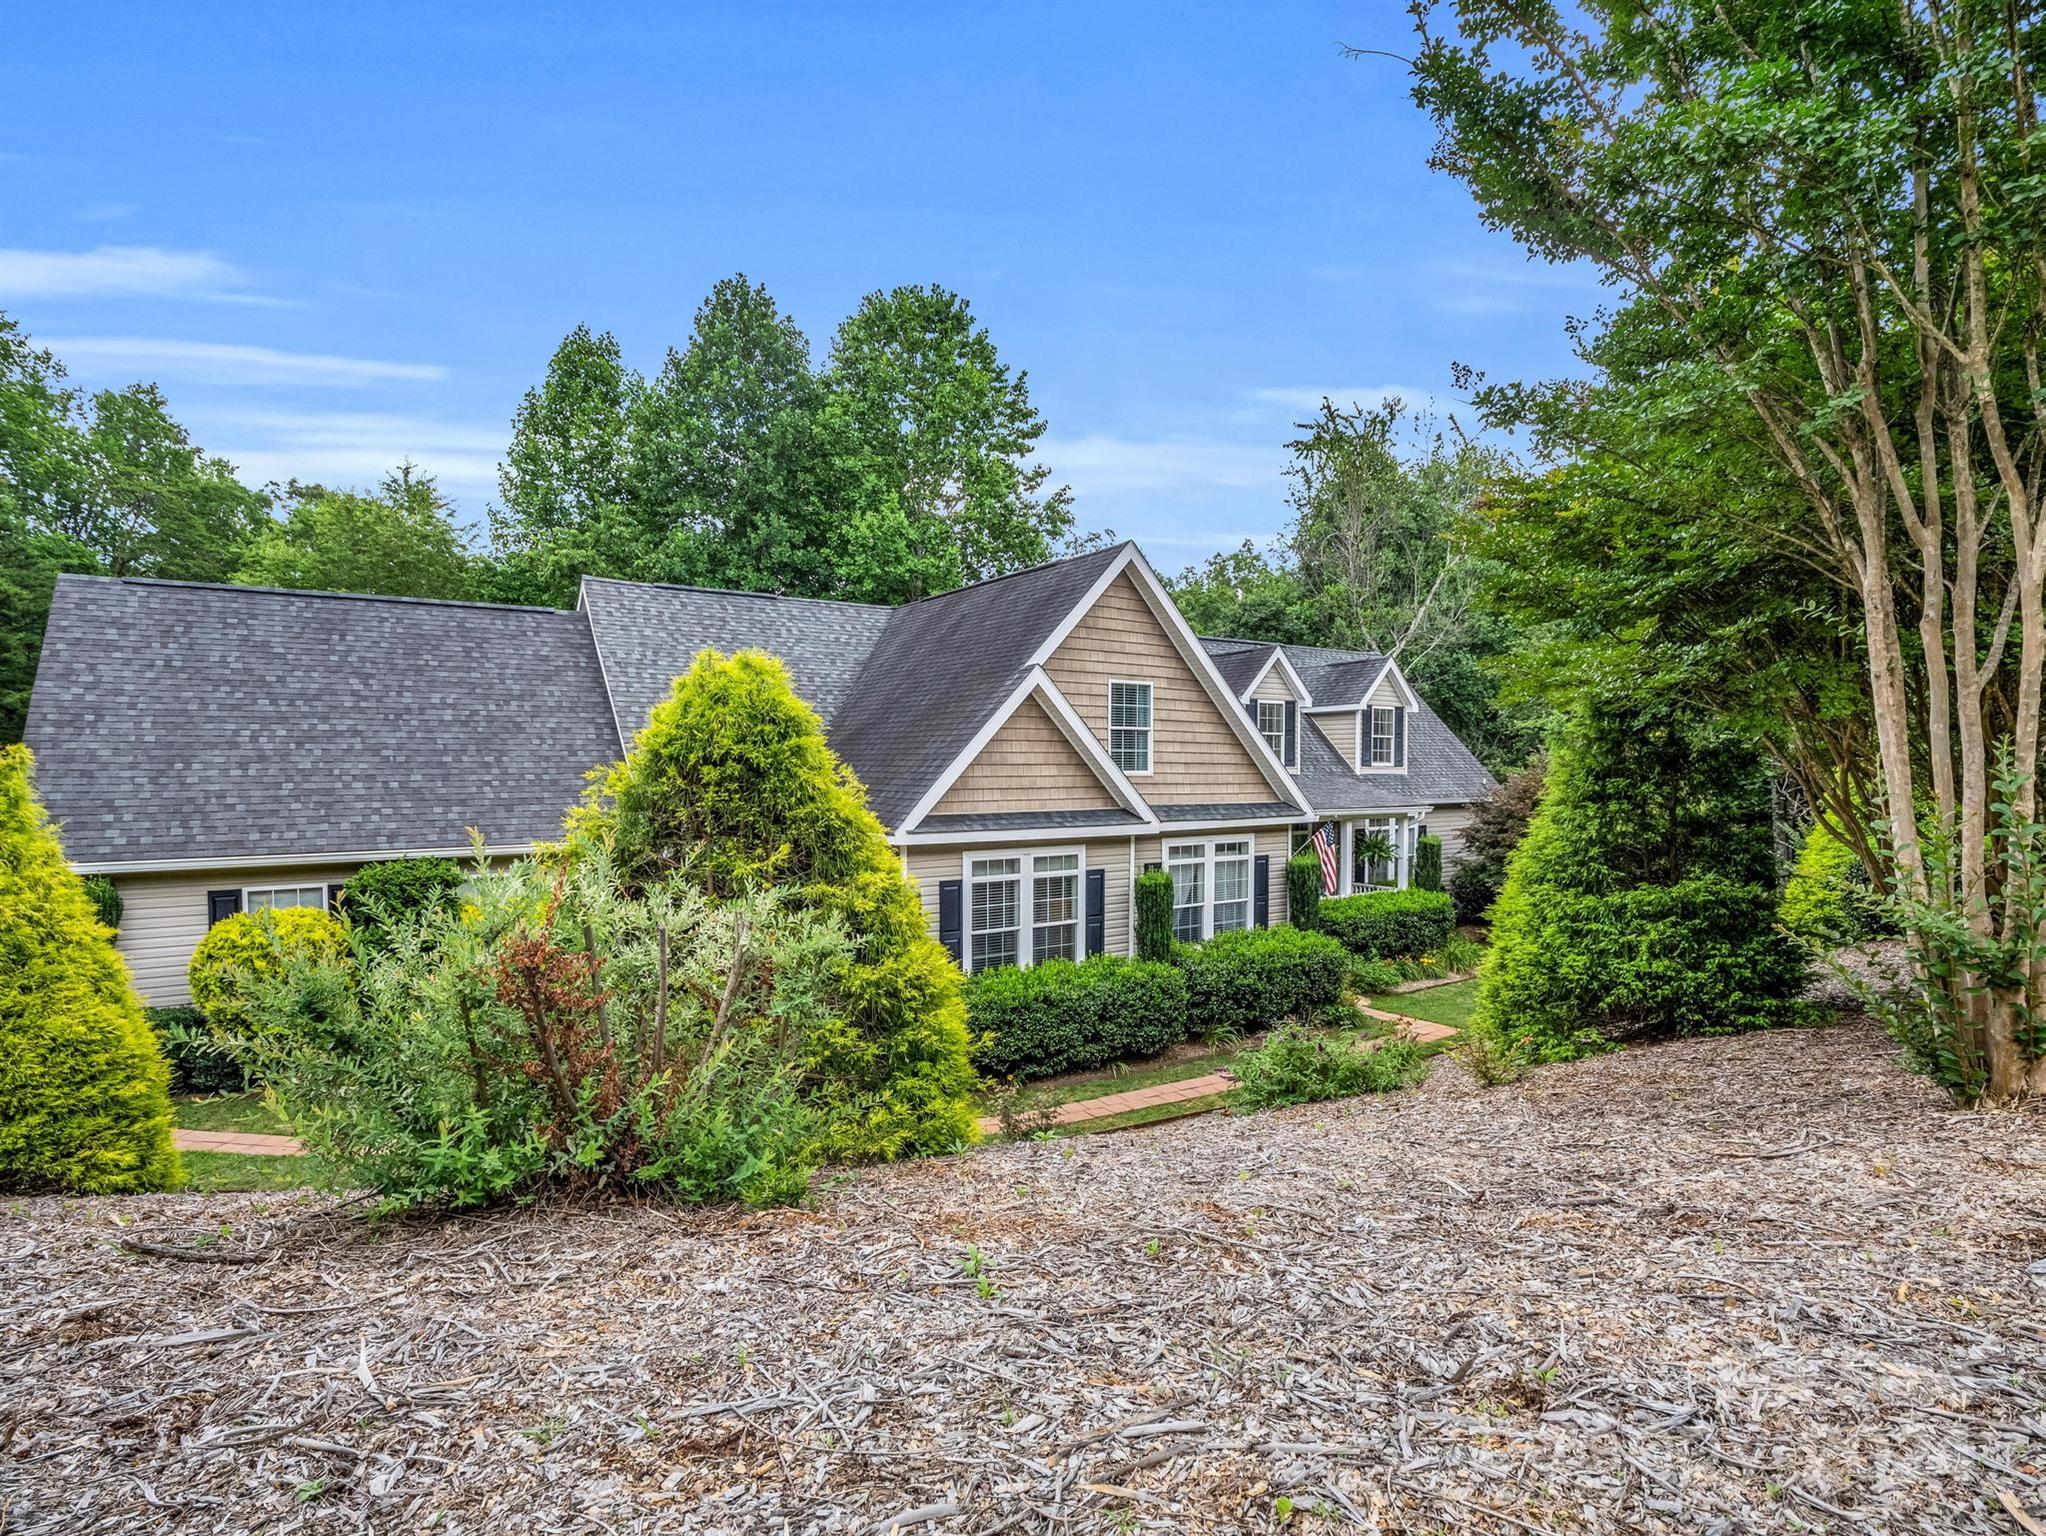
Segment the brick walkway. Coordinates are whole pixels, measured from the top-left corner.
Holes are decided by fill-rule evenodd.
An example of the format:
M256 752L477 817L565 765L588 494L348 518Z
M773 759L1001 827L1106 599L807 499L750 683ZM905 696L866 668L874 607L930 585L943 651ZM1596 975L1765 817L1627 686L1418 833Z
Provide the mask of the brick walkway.
M1111 1117L1134 1111L1196 1100L1228 1092L1236 1086L1236 1078L1225 1071L1204 1076L1062 1104L1047 1119L1034 1115L1026 1117L1033 1127L1066 1126ZM1358 1003L1359 1011L1372 1019L1401 1026L1408 1035L1426 1045L1455 1037L1456 1029ZM1002 1131L999 1118L985 1117L976 1122L983 1135L996 1136Z
M293 1137L250 1133L191 1130L179 1128L173 1131L174 1143L179 1150L274 1156L299 1155L303 1150L301 1144Z

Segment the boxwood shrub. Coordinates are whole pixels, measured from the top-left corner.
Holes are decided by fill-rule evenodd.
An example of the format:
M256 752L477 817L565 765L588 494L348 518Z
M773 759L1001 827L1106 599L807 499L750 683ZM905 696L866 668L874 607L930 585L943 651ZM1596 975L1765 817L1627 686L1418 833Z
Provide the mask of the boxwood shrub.
M969 1023L975 1036L974 1063L982 1072L995 1077L1034 1078L1097 1067L1122 1058L1151 1056L1186 1038L1189 986L1179 967L1103 954L1082 962L1050 961L1027 968L1001 967L972 977L966 995Z
M1363 893L1322 903L1320 911L1321 931L1337 938L1352 952L1376 959L1400 959L1426 954L1442 946L1455 927L1454 900L1440 891L1409 889Z
M1190 1032L1204 1038L1249 1033L1290 1017L1298 1017L1341 998L1349 957L1341 944L1322 934L1285 927L1227 932L1199 945L1179 945L1173 959L1186 976Z

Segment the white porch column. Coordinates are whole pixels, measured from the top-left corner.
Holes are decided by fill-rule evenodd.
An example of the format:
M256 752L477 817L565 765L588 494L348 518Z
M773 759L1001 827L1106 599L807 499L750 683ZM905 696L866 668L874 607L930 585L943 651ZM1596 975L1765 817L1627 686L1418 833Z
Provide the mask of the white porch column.
M1353 851L1355 828L1354 822L1346 819L1338 822L1340 851L1338 896L1347 896L1354 893L1353 862Z

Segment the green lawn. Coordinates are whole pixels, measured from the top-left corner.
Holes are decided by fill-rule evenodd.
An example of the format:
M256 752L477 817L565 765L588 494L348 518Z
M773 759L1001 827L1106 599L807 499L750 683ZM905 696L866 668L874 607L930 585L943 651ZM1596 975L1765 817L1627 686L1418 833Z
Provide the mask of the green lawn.
M272 1191L325 1186L330 1168L324 1160L311 1156L276 1156L188 1151L179 1154L186 1179L185 1190L192 1193Z
M1378 995L1369 999L1374 1007L1460 1030L1468 1025L1476 1002L1478 984L1475 978L1403 993Z
M180 1129L261 1134L289 1134L289 1127L265 1104L261 1092L175 1098L173 1102L174 1122Z

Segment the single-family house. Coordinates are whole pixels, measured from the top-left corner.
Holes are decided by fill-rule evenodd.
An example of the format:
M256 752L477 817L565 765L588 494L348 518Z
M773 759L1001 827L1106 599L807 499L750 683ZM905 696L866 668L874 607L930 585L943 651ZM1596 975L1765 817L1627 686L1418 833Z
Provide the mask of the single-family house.
M759 648L780 657L867 794L923 898L932 929L968 969L1134 949L1131 887L1147 866L1171 871L1182 938L1286 920L1285 859L1323 824L1335 891L1406 884L1416 836L1435 832L1452 860L1466 812L1493 780L1383 656L1194 635L1142 553L1128 542L896 607L585 578L573 611L67 575L57 585L27 725L42 795L78 871L111 876L125 901L119 941L145 999L159 1005L185 1001L188 958L207 927L235 910L328 903L364 863L416 854L465 855L475 827L492 855L514 855L555 836L592 767L616 760L699 650ZM1389 834L1390 861L1354 856L1371 831Z

